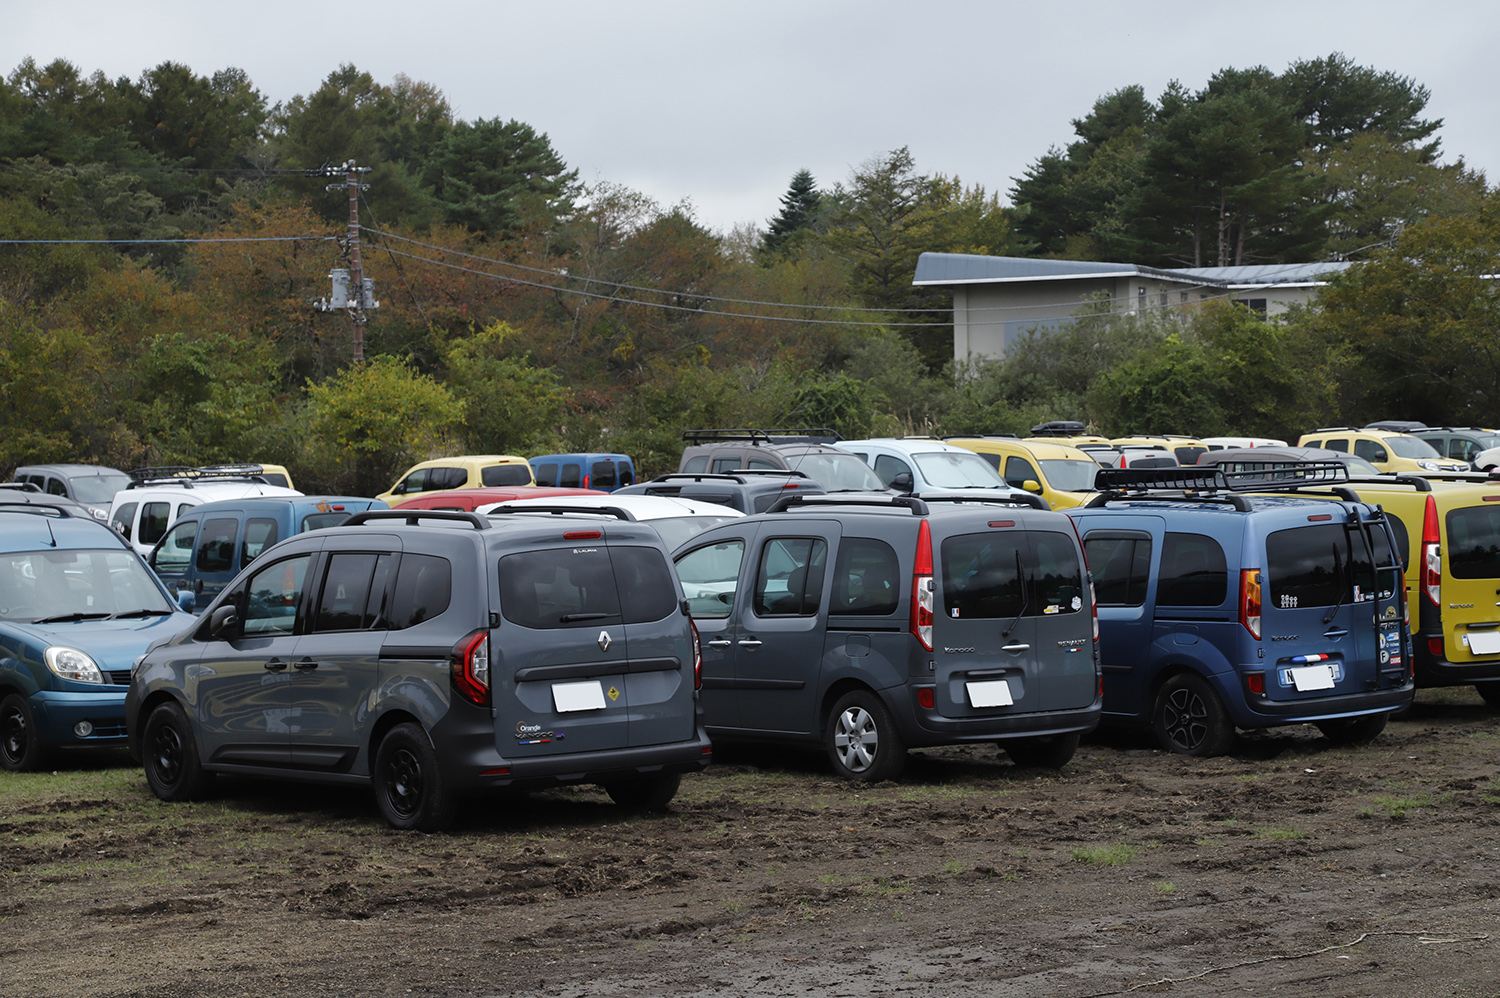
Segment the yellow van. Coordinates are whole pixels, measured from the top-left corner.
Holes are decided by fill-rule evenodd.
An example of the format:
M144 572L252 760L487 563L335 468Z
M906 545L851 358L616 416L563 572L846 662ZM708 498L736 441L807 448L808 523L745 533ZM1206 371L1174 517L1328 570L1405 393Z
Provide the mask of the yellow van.
M1012 437L981 437L945 438L944 442L976 452L999 471L1008 484L1042 496L1054 510L1080 506L1094 495L1093 481L1100 466L1090 455L1077 448L1048 439L1041 441L1022 441Z
M1422 473L1426 472L1469 471L1469 464L1445 458L1425 441L1411 434L1373 428L1327 427L1300 436L1298 446L1319 448L1354 454L1368 461L1382 472Z
M391 505L421 493L460 488L535 485L533 472L527 458L513 455L460 455L421 462L406 470L388 491L376 497Z
M1181 466L1197 465L1198 457L1209 450L1208 444L1198 438L1182 435L1167 434L1165 435L1136 435L1111 439L1109 443L1115 447L1134 446L1160 447L1173 452Z
M1433 479L1403 475L1386 480L1354 479L1348 485L1362 501L1381 506L1391 518L1406 567L1406 585L1411 625L1415 679L1419 687L1473 684L1486 701L1500 707L1500 482L1475 473Z

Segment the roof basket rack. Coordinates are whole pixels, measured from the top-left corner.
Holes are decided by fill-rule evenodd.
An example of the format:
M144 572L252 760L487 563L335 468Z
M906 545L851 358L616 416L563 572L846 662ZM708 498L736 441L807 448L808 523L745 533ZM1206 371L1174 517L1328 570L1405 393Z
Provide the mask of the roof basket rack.
M1256 468L1241 463L1242 470L1220 472L1228 489L1235 492L1276 490L1317 485L1343 484L1349 481L1348 466L1341 461L1299 464L1286 464Z
M186 487L191 487L192 482L231 479L256 481L266 484L263 474L265 469L259 464L226 464L200 467L186 466L157 466L132 469L127 473L131 479L126 489L142 487L147 484L180 484Z
M1056 420L1042 423L1032 427L1030 432L1034 436L1072 436L1087 434L1086 426L1082 421Z
M682 439L695 445L708 442L749 441L757 445L781 443L834 443L845 439L831 428L787 428L766 430L745 428L690 430L683 432Z

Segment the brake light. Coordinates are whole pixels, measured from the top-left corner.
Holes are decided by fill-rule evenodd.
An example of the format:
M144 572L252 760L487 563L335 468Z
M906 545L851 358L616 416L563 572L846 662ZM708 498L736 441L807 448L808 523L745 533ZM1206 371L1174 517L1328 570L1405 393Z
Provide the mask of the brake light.
M456 691L467 701L481 707L490 707L491 699L488 630L477 630L464 638L454 647L451 668L451 680Z
M1428 648L1429 654L1436 658L1442 659L1444 652L1444 643L1443 638L1439 637L1428 638Z
M693 657L694 690L702 690L702 648L701 639L695 622L689 619L691 633Z
M926 710L931 710L935 709L935 691L929 687L923 687L916 690L916 698L919 708Z
M928 652L932 650L933 620L935 604L935 584L933 576L933 559L929 523L924 519L920 524L915 556L910 623L911 632Z
M1260 673L1246 675L1246 683L1247 689L1252 695L1263 696L1265 692L1265 675Z
M583 477L583 479L581 487L585 489L590 489L591 475L586 473Z
M590 530L588 531L573 531L565 532L563 536L563 540L592 540L602 538L602 532L597 530Z
M1441 554L1438 516L1434 497L1430 495L1426 499L1422 543L1422 591L1435 607L1441 607Z
M1257 641L1261 640L1262 631L1261 622L1261 574L1259 569L1245 569L1241 571L1240 622Z

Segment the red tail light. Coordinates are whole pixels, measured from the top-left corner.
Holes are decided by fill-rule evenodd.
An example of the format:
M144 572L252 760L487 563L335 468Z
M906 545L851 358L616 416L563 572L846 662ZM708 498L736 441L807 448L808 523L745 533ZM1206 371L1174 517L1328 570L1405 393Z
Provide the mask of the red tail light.
M1431 656L1442 659L1444 652L1444 643L1443 638L1439 637L1428 638L1428 651Z
M1426 502L1423 530L1422 547L1422 591L1430 602L1436 607L1441 606L1441 554L1438 516L1434 496L1428 495Z
M1257 673L1246 676L1246 683L1248 691L1253 695L1263 696L1265 692L1265 675Z
M702 648L701 639L695 623L689 618L692 639L694 682L694 690L702 690Z
M491 705L489 642L489 630L477 630L466 637L454 647L451 668L452 684L459 695L469 702L481 707L487 707Z
M1257 641L1261 640L1262 630L1261 572L1256 569L1245 569L1241 571L1240 622Z
M935 604L935 584L933 576L933 559L929 523L924 519L920 525L915 557L910 622L910 629L926 650L932 651L933 619Z
M591 475L589 474L584 475L581 487L585 489L590 489Z

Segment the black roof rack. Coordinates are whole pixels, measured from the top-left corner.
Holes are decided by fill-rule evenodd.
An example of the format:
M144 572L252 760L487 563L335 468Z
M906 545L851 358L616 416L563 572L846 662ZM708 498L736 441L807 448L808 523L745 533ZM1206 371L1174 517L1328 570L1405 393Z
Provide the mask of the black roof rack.
M943 441L947 441L957 439L999 439L1020 440L1019 436L1016 433L984 433L956 434L946 435L939 438Z
M766 430L746 428L689 430L683 432L682 439L695 445L708 442L750 441L756 446L783 443L834 443L845 439L831 428L787 428Z
M126 473L132 478L126 489L139 488L148 485L181 485L186 488L191 488L194 481L219 481L230 480L253 481L263 484L269 484L262 476L265 468L257 464L241 464L237 465L219 465L199 467L187 466L162 466L135 468Z
M781 478L794 477L806 479L811 478L805 472L791 469L762 469L740 468L734 469L724 474L731 477L752 476L759 478L774 477Z
M466 523L480 529L488 529L492 526L484 517L472 512L462 511L427 509L383 509L363 511L353 515L338 525L344 527L366 524L370 522L398 520L409 526L417 526L421 520L449 521L455 523Z
M522 506L509 506L502 504L489 511L487 515L543 514L556 515L582 514L600 516L609 516L620 520L633 522L636 518L623 508L616 506L576 506L533 504Z
M924 516L929 514L928 504L922 499L914 496L893 495L889 496L868 495L852 496L841 494L799 494L781 496L767 509L766 513L779 513L796 506L839 505L851 505L884 508L907 508L915 515Z
M965 494L934 492L915 493L914 497L928 503L989 503L1016 506L1022 505L1043 510L1051 510L1043 497L1027 493L1022 494L992 495Z
M1227 473L1217 466L1196 466L1187 468L1101 469L1095 475L1095 488L1101 493L1088 503L1088 507L1097 507L1121 498L1176 498L1179 492L1193 500L1228 503L1241 512L1250 511L1249 503L1239 494L1289 491L1318 486L1345 486L1349 479L1347 466L1339 461L1293 465L1269 464L1265 467ZM1346 487L1336 487L1333 492L1342 499L1358 502L1358 497ZM1174 493L1170 496L1161 496L1163 492Z
M1086 425L1082 421L1059 420L1045 422L1032 427L1030 432L1034 436L1074 436L1088 433Z
M25 512L42 515L85 519L71 500L65 500L69 505L54 501L26 502L0 498L0 511Z

